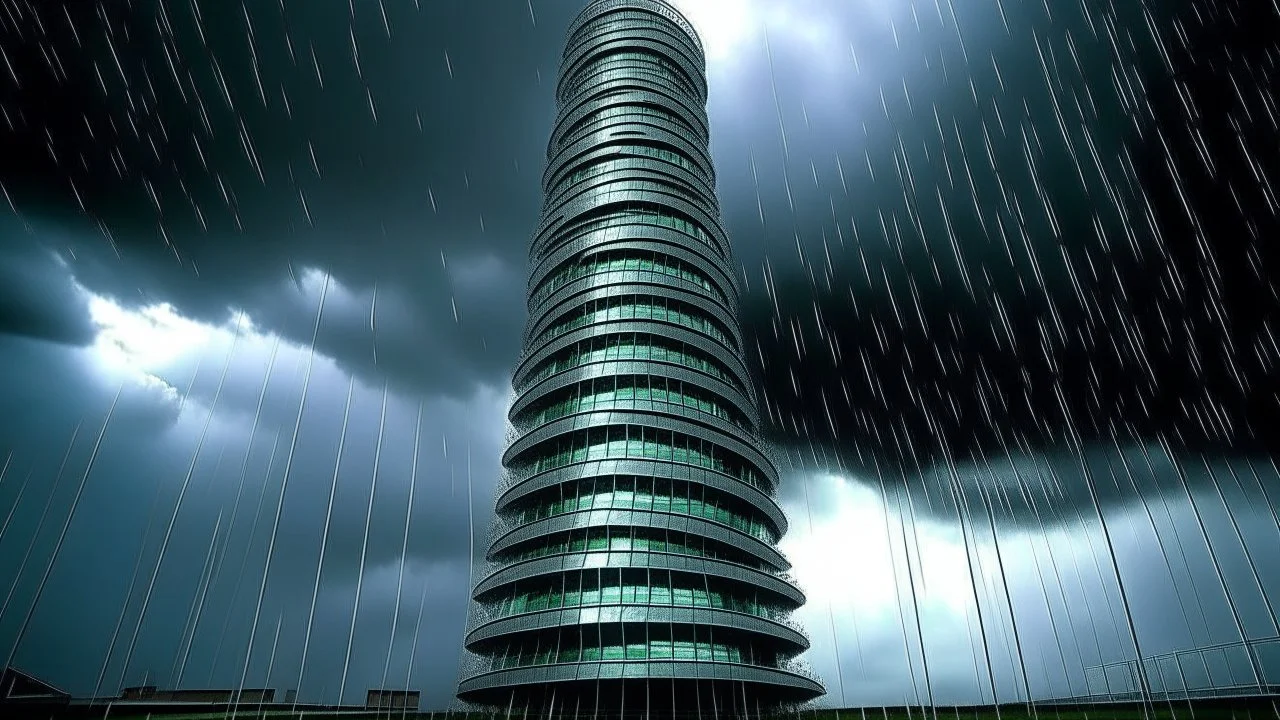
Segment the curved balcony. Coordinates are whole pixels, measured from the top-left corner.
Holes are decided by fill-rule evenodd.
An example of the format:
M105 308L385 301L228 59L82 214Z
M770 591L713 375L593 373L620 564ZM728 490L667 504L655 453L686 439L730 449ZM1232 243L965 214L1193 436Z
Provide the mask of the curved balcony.
M681 167L693 173L693 177L708 190L714 190L716 176L707 150L694 145L688 138L672 131L657 129L643 137L614 136L608 129L597 129L583 134L560 148L550 157L543 175L543 186L545 190L554 189L560 182L562 174L590 160L624 154L628 146L639 144L659 147L666 146L680 156L669 162L676 167ZM535 237L535 243L538 235L557 219L554 214L547 214Z
M675 91L654 92L637 89L609 89L604 91L576 97L573 103L563 106L558 114L547 149L552 153L560 150L570 135L583 127L577 124L596 113L612 107L642 107L647 106L660 108L674 115L691 130L697 140L705 142L709 139L708 123L704 113Z
M557 337L525 355L516 369L512 384L520 388L527 375L545 361L549 360L560 351L565 350L587 339L612 335L647 335L693 348L722 362L737 385L748 393L753 387L750 383L750 376L741 358L736 355L725 354L724 347L704 334L678 325L646 321L618 320L580 327Z
M557 214L556 219L535 237L532 248L535 260L556 249L564 238L560 231L568 229L572 238L575 223L589 223L593 215L603 216L615 210L624 213L632 210L657 213L656 217L664 217L663 211L692 220L699 233L705 233L712 248L722 257L726 256L728 244L718 220L689 200L666 192L621 187L614 189L595 188L566 201L551 211Z
M478 598L512 583L577 570L593 568L645 568L676 571L711 576L720 580L739 583L771 594L779 604L790 604L797 607L804 604L804 594L795 584L781 574L772 574L748 566L712 558L648 551L585 551L546 556L504 565L485 576L476 586L474 596Z
M652 69L669 82L671 88L699 105L705 105L707 93L706 84L687 54L666 40L672 36L657 29L618 30L606 29L580 42L564 62L567 72L562 72L556 90L557 101L560 106L572 99L589 94L595 87L593 79L603 74L609 75L612 69L620 68L634 72Z
M733 496L757 509L773 527L777 535L784 535L788 526L785 516L772 497L760 489L710 469L686 465L676 465L663 461L637 458L588 461L542 472L520 481L500 486L497 507L499 514L508 511L511 506L530 494L564 483L577 481L583 478L619 475L674 480L696 483Z
M664 2L637 3L632 0L597 0L582 11L571 23L566 32L566 47L571 48L578 32L585 26L604 15L618 11L633 10L641 10L648 13L652 13L669 21L680 30L680 39L690 44L701 58L703 51L703 47L699 37L689 21L677 10Z
M547 292L535 295L530 302L530 313L537 316L532 322L539 325L546 320L545 315L558 306L567 305L572 298L589 294L599 288L617 288L634 287L636 294L665 296L668 290L705 300L708 294L726 315L732 316L733 310L729 308L727 297L704 276L691 271L680 275L681 268L654 263L648 268L616 267L620 264L605 261L596 266L580 265L569 268L570 272L561 272L551 278L554 287ZM648 260L632 257L623 260Z
M652 216L620 216L626 221L594 228L558 242L556 247L534 261L533 268L536 278L534 286L549 272L566 261L587 251L602 252L615 248L625 248L627 243L634 243L636 247L651 247L666 253L679 246L702 267L712 269L728 280L727 287L732 289L732 295L736 298L740 290L740 281L728 266L728 261L718 253L710 242L703 243L691 237L681 228L659 224Z
M725 402L744 417L749 426L741 429L751 432L758 424L759 420L753 405L748 398L724 380L686 366L637 360L621 361L616 360L578 366L547 377L528 387L510 409L508 418L519 428L523 423L522 417L533 405L541 403L543 399L591 380L620 376L656 376L694 386L711 394ZM614 400L611 409L645 411L667 415L681 415L690 420L703 423L717 423L725 419L686 405L674 406L670 403Z
M586 185L595 186L611 183L632 181L639 187L661 185L664 190L671 191L696 199L712 196L714 190L707 186L707 180L698 174L692 161L661 145L620 141L608 146L598 146L595 150L570 159L545 191L543 209L547 210L558 207L569 196L580 191ZM648 129L639 129L627 125L645 127L645 123L640 123L624 118L620 125L624 130L647 133ZM591 132L609 130L608 126L599 129L593 125ZM633 139L644 140L644 135L632 135Z
M465 644L470 649L506 636L566 626L643 621L648 623L717 626L735 631L767 636L772 639L791 646L796 653L809 648L809 639L795 627L761 616L722 609L668 605L632 605L617 603L547 609L494 618L479 624L466 634ZM627 609L635 611L630 617L623 611Z
M773 462L756 448L744 442L742 430L724 421L717 427L710 427L682 419L629 410L616 410L603 408L581 412L547 421L534 430L524 434L509 446L503 456L503 463L514 468L517 460L535 446L558 436L580 431L632 425L670 432L704 441L750 464L760 475L760 480L772 489L778 485L779 477ZM673 463L709 467L692 460L683 461L669 458L629 454L624 456L608 455L590 459L623 458L630 457L658 459Z
M619 509L609 508L581 510L540 519L518 526L495 539L487 553L492 560L516 546L549 534L596 527L625 526L671 531L700 537L741 549L778 572L785 572L792 566L775 548L758 538L739 529L710 520L684 513L635 509Z
M570 91L573 82L584 69L600 58L618 52L641 48L669 60L680 68L694 93L694 100L701 105L705 105L708 90L704 72L705 61L701 53L684 42L683 34L660 24L620 27L616 24L603 24L585 28L570 39L562 57L560 77L556 89L556 97L562 103L576 94Z
M590 193L602 197L608 202L610 196L625 191L645 191L700 203L708 202L713 192L704 185L704 181L678 162L674 163L648 154L637 154L636 147L640 147L643 153L653 150L649 145L622 144L613 146L617 151L613 153L589 157L571 165L572 172L561 174L560 182L548 188L543 211L552 212L575 197ZM649 124L624 118L615 123L593 132L608 131L611 136L629 135L629 139L643 140L654 127Z
M575 261L580 263L600 253L648 253L674 259L700 271L712 281L728 303L736 309L739 290L736 277L728 267L726 262L706 246L688 247L688 237L676 229L639 223L626 237L604 237L600 230L597 237L581 237L562 245L542 258L531 268L530 285L534 290L528 301L530 308L538 305L554 288L545 283L563 268Z
M489 671L465 678L460 684L459 697L483 702L484 690L498 690L493 696L499 702L505 702L508 692L514 687L583 680L591 681L628 678L702 680L713 680L750 683L767 686L790 701L805 700L825 692L821 684L813 678L792 670L735 663L698 660L649 660L645 661L603 661L564 663Z
M715 323L714 330L720 337L704 333L727 345L731 352L740 352L744 345L743 338L732 313L722 304L711 298L708 291L691 283L681 288L663 283L627 283L614 285L598 282L573 294L565 293L555 299L555 304L548 303L534 311L529 320L526 337L533 342L584 305L615 301L622 307L659 307L671 314L677 312L693 317L700 315L706 320ZM672 322L659 317L622 316L617 320ZM678 304L677 308L670 308L674 304Z

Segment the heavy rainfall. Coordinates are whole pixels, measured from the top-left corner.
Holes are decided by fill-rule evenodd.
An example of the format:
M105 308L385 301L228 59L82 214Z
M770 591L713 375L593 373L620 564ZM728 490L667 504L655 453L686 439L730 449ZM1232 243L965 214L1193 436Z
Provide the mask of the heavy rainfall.
M825 684L826 694L795 712L938 713L954 706L1047 708L1127 702L1142 716L1188 711L1196 698L1268 699L1259 716L1280 716L1280 339L1280 199L1280 5L1270 0L674 0L705 47L711 159L740 295L743 355L758 397L763 450L781 471L777 497L790 526L778 545L807 601L787 621L812 643L788 668ZM271 688L296 707L363 706L376 689L410 690L420 712L455 713L474 584L487 575L504 449L518 436L507 419L525 331L531 239L538 228L564 34L585 0L0 0L0 662L9 698L17 676L104 710L128 688L229 689L228 716L252 689Z

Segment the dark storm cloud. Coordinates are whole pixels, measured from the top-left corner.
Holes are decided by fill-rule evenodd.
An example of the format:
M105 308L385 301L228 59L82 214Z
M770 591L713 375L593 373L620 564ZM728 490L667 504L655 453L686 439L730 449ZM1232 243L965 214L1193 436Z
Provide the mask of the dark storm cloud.
M331 652L344 652L354 611L357 630L348 692L361 692L384 665L397 584L404 584L402 605L415 607L424 582L430 583L422 649L413 677L440 706L448 700L466 606L469 535L483 536L498 468L505 394L481 393L465 401L436 396L424 399L420 430L417 404L390 394L383 425L381 389L354 384L345 435L346 376L329 361L316 362L295 445L292 436L296 420L277 408L299 408L302 350L291 347L279 352L267 413L251 445L243 412L223 413L215 386L224 371L215 346L199 370L183 405L159 378L142 384L125 372L125 387L100 446L96 444L118 377L95 368L91 350L73 351L47 343L12 337L2 340L13 381L0 391L0 410L12 418L28 407L43 407L28 430L6 429L18 471L33 470L21 499L8 482L3 497L22 511L4 538L2 573L17 580L0 635L15 640L80 482L84 489L68 534L16 657L20 665L84 695L94 691L101 664L108 663L104 692L145 677L173 683L179 656L190 655L186 684L237 684L251 631L255 637L250 677L264 680L276 617L286 615L272 682L292 687L312 596L317 597L309 658L319 657L303 686L314 697L336 698ZM406 625L400 624L391 673L407 673ZM56 471L82 413L84 419L60 481ZM70 607L86 581L94 585L96 603ZM213 423L200 441L213 398ZM316 587L322 541L325 555Z
M1178 149L1179 176L1200 177L1187 121L1158 50L1136 8L1087 17L1082 9L960 5L907 17L890 6L811 7L795 16L818 18L830 36L815 59L813 47L775 27L770 46L746 45L711 95L723 209L750 288L743 307L768 412L782 439L818 438L906 465L1112 438L1262 447L1273 406L1257 391L1270 351L1266 318L1247 298L1275 295L1267 282L1268 247L1243 240L1204 263L1162 159L1166 142ZM22 184L21 202L75 224L80 202L111 231L120 259L99 232L84 232L73 268L82 284L130 303L169 299L184 313L221 320L230 306L246 308L264 328L307 343L315 308L288 289L313 267L325 268L348 290L317 337L319 347L356 373L385 373L401 384L448 389L501 376L517 353L525 242L536 219L540 154L550 122L558 32L574 8L545 7L536 26L521 7L474 24L459 4L391 5L385 26L379 6L332 3L295 13L270 6L162 10L151 5L73 20L88 44L105 51L130 29L106 98L88 60L52 78L75 103L20 122ZM1208 184L1194 210L1206 238L1265 237L1262 195L1248 191L1249 170L1225 121L1208 139L1235 182ZM1171 56L1209 118L1207 93L1256 65L1247 55L1213 66L1180 49ZM16 59L21 76L52 72L34 45ZM1195 31L1206 48L1236 27L1224 15ZM1253 205L1237 214L1212 189L1226 187ZM742 113L745 97L766 105L775 92L778 112ZM1114 47L1107 24L1132 29L1133 43ZM72 171L64 158L84 152L89 172ZM1147 89L1150 111L1127 92L1138 83ZM463 25L479 34L458 43L449 30ZM1171 6L1154 18L1166 29L1180 9ZM111 142L84 143L116 122ZM117 146L129 173L116 181Z
M1280 566L1266 549L1275 542L1277 527L1267 505L1277 481L1275 468L1239 460L1179 461L1190 478L1194 500L1170 473L1174 465L1152 452L1151 467L1143 470L1141 448L1087 454L1104 507L1079 497L1081 460L1070 456L1028 458L991 469L956 467L967 507L963 522L932 477L909 477L902 488L872 478L811 473L790 476L782 501L794 523L785 545L810 600L800 613L815 640L809 659L819 668L832 694L851 705L920 702L929 683L936 703L973 702L990 695L985 656L989 652L1001 698L1023 697L1023 663L1033 696L1048 699L1103 691L1101 667L1134 657L1131 623L1144 657L1184 650L1183 663L1188 668L1210 658L1192 649L1270 635L1276 630L1268 600L1280 591ZM1036 473L1057 475L1061 485L1051 502L1037 497L1035 509L1023 505L1035 492ZM1152 683L1179 684L1169 655L1158 663L1167 674ZM917 618L928 658L928 669L921 667ZM847 562L832 563L847 548L857 551ZM1216 488L1199 476L1218 474ZM1134 466L1132 481L1122 469L1126 462ZM1122 487L1133 481L1141 494ZM982 626L973 610L981 605Z
M1043 533L1096 523L1101 511L1107 518L1147 512L1168 513L1170 507L1216 508L1231 499L1234 507L1252 507L1263 513L1280 510L1280 470L1269 456L1240 454L1224 457L1175 451L1170 446L1153 445L1091 446L1075 451L1006 454L953 463L941 462L904 474L885 464L870 469L842 462L842 448L815 447L782 455L782 466L798 477L828 473L887 496L898 511L938 524L987 528L991 524L1012 532ZM812 490L800 482L783 485L780 500L819 516L833 511L829 499L805 496Z
M66 263L45 245L37 242L11 218L0 218L0 235L6 239L0 246L0 332L81 346L91 341L95 330L90 319L86 298L72 282Z
M496 14L458 4L387 5L387 27L376 4L331 3L304 7L142 4L68 9L44 18L6 52L23 84L4 86L5 134L0 180L21 216L5 218L3 314L6 332L86 347L101 329L88 318L87 293L107 296L128 310L168 303L177 317L148 323L144 350L177 355L148 379L130 364L108 370L96 351L6 337L5 416L26 421L3 431L22 469L35 465L4 546L5 569L15 574L27 554L0 636L15 640L118 381L127 382L63 545L15 658L19 664L80 694L143 681L225 686L239 683L252 631L249 683L295 685L313 587L322 539L326 545L302 696L333 701L343 668L350 672L347 700L381 678L401 560L405 562L402 614L426 596L421 628L400 616L389 673L405 674L414 633L418 648L409 685L425 690L425 703L442 707L452 696L469 584L469 534L484 539L498 467L506 392L499 389L521 337L525 245L537 213L542 149L554 109L549 84L570 5L547 8L535 28L524 6ZM321 294L326 298L303 415L297 418ZM51 487L61 453L83 417L64 480ZM344 436L345 394L351 372L358 376ZM379 439L383 383L391 386L385 431ZM168 332L164 323L203 322L199 332ZM94 583L96 603L76 603L85 582ZM283 615L278 652L267 677L277 619ZM108 319L102 332L138 341ZM345 648L353 616L357 629L348 664ZM48 497L51 513L37 534L39 511ZM419 394L423 434L414 448ZM413 504L407 496L415 462L418 470Z
M838 443L846 461L870 469L876 460L907 469L990 455L1104 443L1165 441L1183 447L1266 450L1276 445L1277 409L1267 379L1275 360L1272 238L1280 229L1258 174L1280 168L1261 96L1231 92L1265 65L1266 41L1253 30L1278 21L1270 9L1250 6L1245 17L1223 12L1198 21L1181 6L1163 7L1152 20L1165 33L1175 18L1190 28L1188 47L1167 44L1173 76L1141 18L1126 10L1105 21L1130 29L1124 47L1111 47L1100 17L1084 18L1081 6L1054 7L1052 21L1038 8L1021 4L1009 23L1023 30L1005 36L999 18L982 18L995 7L954 4L965 40L922 14L919 28L898 25L902 45L863 63L870 92L803 92L774 53L782 127L742 124L736 132L750 142L759 189L730 180L725 188L727 218L752 289L744 304L752 357L765 388L766 409L782 439ZM722 177L753 178L739 150L719 145ZM852 66L835 88L858 88ZM1173 83L1182 83L1194 117L1190 117ZM752 264L758 242L768 260Z
M97 363L86 350L69 351L65 347L42 340L15 336L0 336L8 381L0 386L0 410L6 418L22 418L22 423L9 423L4 428L7 443L28 461L43 463L60 454L76 425L83 424L82 435L89 435L100 427L118 391L113 417L120 439L135 447L149 447L150 441L172 425L177 416L178 401L158 385L131 383L121 385L106 376L97 376Z
M4 88L8 123L1 179L20 209L61 229L41 236L47 245L75 248L72 269L81 285L130 305L170 301L184 315L221 322L229 308L243 308L267 329L304 343L310 340L314 309L293 307L282 286L315 267L329 272L364 305L336 310L318 345L353 371L388 373L399 385L452 390L499 378L517 353L526 243L537 217L542 149L555 111L551 90L561 30L576 8L570 2L547 7L536 25L522 4L492 12L461 3L336 3L171 5L152 2L98 8L72 4L33 28L8 54L22 86ZM49 47L62 48L58 64L45 62ZM379 347L377 369L373 361L374 334Z

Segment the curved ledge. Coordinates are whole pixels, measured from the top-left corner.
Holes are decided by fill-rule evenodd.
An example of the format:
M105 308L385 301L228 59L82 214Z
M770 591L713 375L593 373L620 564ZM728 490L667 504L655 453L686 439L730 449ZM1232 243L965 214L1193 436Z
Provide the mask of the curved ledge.
M733 306L737 307L739 290L736 277L728 267L726 262L712 251L710 247L701 244L691 245L683 233L672 228L643 225L635 227L639 232L628 231L625 237L600 238L581 236L549 253L531 267L529 285L536 290L529 300L530 307L551 292L539 287L566 263L603 252L622 251L649 252L673 258L690 265L710 276ZM643 232L650 228L660 231L656 233Z
M679 28L700 54L704 51L699 37L690 22L677 10L661 0L652 0L639 7L636 0L599 0L581 11L571 23L566 32L566 47L572 47L576 32L589 22L612 11L626 9L641 9L669 20Z
M635 327L636 321L608 321L600 324L585 326L566 333L543 345L526 353L521 359L513 375L513 387L520 388L529 373L558 352L585 340L598 336L642 332L692 347L721 361L743 392L750 392L753 388L750 381L751 376L740 358L736 355L724 355L723 346L703 334L673 324L646 323L647 327Z
M611 360L582 365L551 375L524 389L509 410L508 419L517 425L520 417L531 405L547 396L582 382L600 378L625 375L643 375L658 376L695 386L726 401L745 418L753 428L759 425L759 419L749 399L723 380L683 365L644 360ZM669 405L654 403L643 409L637 404L632 408L619 407L618 409L634 409L684 417L697 422L723 422L723 418L707 414L693 407L679 406L684 412L673 412Z
M736 455L755 466L771 489L776 489L779 483L778 471L771 460L750 444L755 439L732 431L734 426L726 425L722 428L713 428L679 419L638 412L601 410L584 412L551 421L522 436L509 446L502 458L503 465L509 466L515 458L531 449L539 443L557 436L577 431L620 425L641 425L674 432L708 441ZM661 461L676 464L689 464L665 460Z
M611 163L613 168L586 179L593 181L598 177L608 177L608 173L618 173L617 180L650 179L690 189L693 194L705 200L709 194L714 196L714 188L709 186L707 177L679 163L646 154L625 153L618 148L627 145L613 136L609 126L594 126L584 129L585 134L595 134L606 130L610 132L610 144L596 145L590 150L567 159L543 188L544 196L542 211L558 206L562 200L573 188L570 180L575 173L586 168ZM634 139L644 140L652 137L647 130L645 135ZM718 200L712 200L712 206L718 206ZM621 125L633 122L627 119ZM643 127L649 124L639 123Z
M465 677L460 684L459 698L482 702L484 690L498 690L494 697L499 702L506 702L507 695L503 692L519 686L573 681L633 678L701 680L718 680L769 686L797 700L808 699L825 693L820 683L808 677L779 668L705 660L633 660L567 663L489 671Z
M648 400L619 400L588 409L581 409L543 421L549 422L590 412L622 412L641 413L662 419L681 420L713 428L721 428L724 418L685 405ZM536 430L542 423L517 418L511 421L517 436ZM734 423L734 427L750 434L750 429Z
M593 477L616 475L627 475L684 481L703 485L736 497L761 511L773 525L778 536L785 535L788 525L785 516L773 498L758 488L712 470L693 466L678 466L662 461L643 459L589 461L543 472L502 489L496 503L497 512L501 513L512 504L530 494L558 484Z
M610 605L601 604L550 609L524 613L491 619L478 625L467 633L465 642L468 649L499 637L555 627L637 621L646 623L712 625L767 636L792 646L789 650L802 651L810 647L807 636L795 629L761 616L718 608L619 603ZM627 616L627 608L643 609L643 616L637 620Z
M586 223L578 219L592 211L601 210L607 215L609 207L622 211L630 207L646 205L682 213L699 224L719 255L728 258L728 241L718 216L711 215L706 208L700 207L685 196L652 189L621 187L610 189L606 186L598 186L583 191L547 210L547 214L556 216L556 220L537 232L531 244L533 257L537 260L556 249L557 243L573 239L576 225ZM625 186L625 181L616 184Z
M542 208L543 213L561 204L563 199L570 191L566 186L573 173L585 167L613 161L617 167L645 171L678 180L682 184L697 188L700 195L714 194L714 179L709 177L701 168L685 166L679 163L644 153L627 153L622 149L631 144L607 134L608 142L593 144L584 149L573 146L583 144L581 139L604 132L598 128L591 128L589 132L560 149L570 148L577 149L578 153L563 159L556 166L548 165L543 181L544 200ZM665 143L662 137L647 134L639 140L657 139ZM540 223L545 224L550 218L544 215Z
M560 182L562 174L589 157L605 157L619 153L609 149L627 144L612 136L605 130L596 130L584 134L561 147L549 158L542 177L542 184L545 189L553 188ZM659 131L643 139L660 143L685 153L697 168L699 175L695 176L711 190L715 187L715 173L710 156L706 150L695 145L682 135L666 131ZM539 226L539 233L544 226Z
M754 556L778 572L787 572L792 566L774 547L763 540L730 526L712 520L689 514L628 508L579 510L548 517L515 527L494 540L489 547L488 556L491 560L514 546L548 534L604 526L629 526L671 531L698 536L740 549Z
M683 251L682 259L696 258L693 262L704 268L713 268L728 280L728 288L732 288L735 307L741 291L740 279L727 266L727 260L715 253L712 247L698 242L690 242L691 238L681 231L674 228L649 224L632 223L621 226L626 228L625 235L605 229L598 229L576 236L532 263L531 267L540 281L556 268L579 253L602 251L614 249L650 249L664 254L676 256L673 251Z
M569 36L560 58L560 66L567 68L580 66L583 60L597 55L597 50L619 32L644 33L645 37L666 47L665 56L677 55L683 60L682 64L693 71L690 84L694 93L700 93L700 98L704 103L707 96L705 72L706 64L705 55L680 28L659 22L646 22L638 18L612 17L614 18L598 17L581 26ZM555 96L558 99L564 96L563 87L557 84ZM634 5L618 9L625 11L645 10Z
M559 76L554 96L562 104L580 94L580 86L570 89L569 85L584 79L582 73L592 62L619 51L624 52L642 49L675 65L685 77L693 94L691 99L704 105L709 93L704 73L694 55L679 46L679 37L659 27L642 27L603 29L590 35L578 38L562 57Z
M740 280L727 266L729 259L720 256L712 245L704 243L675 228L634 220L574 234L570 239L560 241L558 245L539 258L533 259L531 265L539 274L540 279L557 266L578 253L604 251L617 247L627 247L626 243L635 243L637 247L653 247L664 252L669 248L682 247L685 251L704 259L703 262L717 269L721 275L727 275L736 302L741 290Z
M701 112L674 93L641 91L635 88L621 91L608 90L580 98L575 97L572 102L564 105L559 113L547 147L552 153L566 143L567 134L579 121L600 110L613 106L646 105L656 106L670 111L688 123L693 128L698 140L704 142L709 141L709 129L705 112Z
M707 575L742 584L771 593L783 604L804 605L805 597L801 590L785 579L744 565L711 558L656 552L626 551L622 552L589 551L547 556L518 562L495 570L477 583L472 596L476 600L486 594L511 583L545 575L592 568L642 568L659 569Z
M729 357L737 358L736 353L712 337L679 324L660 320L637 319L633 320L607 320L581 326L538 344L538 349L522 360L522 367L528 358L534 358L529 367L534 367L557 352L585 339L616 334L644 334L676 342L682 342L714 357L718 360L725 360ZM743 367L725 361L727 369L744 390L752 387L749 383L750 376ZM733 354L725 355L726 350Z
M727 296L721 299L701 285L672 274L640 270L613 270L594 273L564 284L555 290L536 307L530 309L530 316L527 321L527 338L534 338L571 310L593 300L611 299L621 295L641 296L676 301L702 310L722 326L724 332L739 348L743 347L743 338L736 315L736 308L730 307ZM584 288L581 279L593 279ZM608 281L615 275L621 276L612 282Z
M573 292L558 290L553 303L546 303L532 312L527 325L526 338L530 340L537 338L550 329L559 320L586 303L629 296L651 298L655 300L674 301L698 309L719 324L721 330L733 344L730 350L736 353L743 351L744 341L734 310L714 300L700 287L687 283L681 288L666 283L638 280L633 282L610 284L597 283ZM622 321L633 320L648 320L652 318L618 318ZM673 276L672 281L681 281Z
M731 318L735 316L735 311L730 305L729 297L716 286L713 291L702 284L673 273L658 270L638 269L596 269L563 282L560 286L548 292L540 292L531 297L529 302L530 322L536 324L542 323L545 319L544 315L556 306L567 302L570 298L587 293L598 287L621 287L631 285L645 287L646 291L637 294L660 293L664 290L686 293L714 303ZM727 324L734 325L738 324L730 320Z
M645 155L624 155L619 153L605 154L566 166L566 170L588 166L597 166L609 162L614 164L613 168L571 182L572 173L562 173L556 184L547 188L542 211L543 215L553 213L579 195L614 193L625 190L641 190L674 196L687 201L694 201L707 207L719 207L713 191L705 186L705 182L684 167ZM624 118L615 123L591 130L594 132L608 131L612 141L618 133L631 134L627 139L644 140L652 137L645 128L655 128L652 124ZM619 146L601 146L601 150Z

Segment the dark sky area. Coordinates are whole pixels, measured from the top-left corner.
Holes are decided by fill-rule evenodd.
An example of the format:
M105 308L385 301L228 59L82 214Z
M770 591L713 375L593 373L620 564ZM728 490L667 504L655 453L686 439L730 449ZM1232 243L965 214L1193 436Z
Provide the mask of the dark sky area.
M1278 317L1280 9L1254 0L1099 3L1028 0L683 0L708 49L712 140L722 211L744 282L742 318L793 525L786 549L811 600L801 617L815 640L808 659L843 703L957 702L1093 692L1109 662L1197 646L1280 635L1276 619L1280 422ZM507 432L504 417L523 328L527 241L536 224L562 35L581 0L359 0L83 3L0 0L0 450L0 654L79 695L134 684L300 688L299 697L352 700L379 683L423 688L425 705L444 707L456 682L469 581L478 574Z

